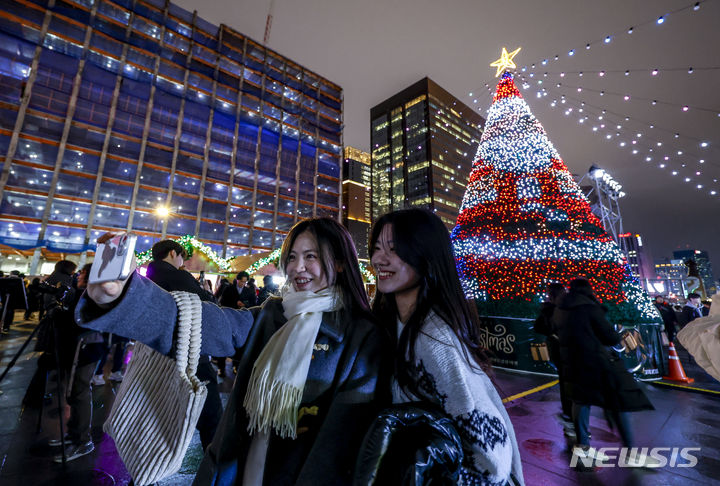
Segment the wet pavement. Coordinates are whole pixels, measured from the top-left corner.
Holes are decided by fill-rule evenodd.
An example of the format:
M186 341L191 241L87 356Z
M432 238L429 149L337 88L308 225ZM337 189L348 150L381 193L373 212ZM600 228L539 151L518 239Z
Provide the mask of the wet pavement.
M572 440L564 436L562 426L554 416L560 411L558 385L532 391L554 381L552 376L522 374L500 369L495 369L495 381L502 396L511 398L531 392L506 403L519 443L524 468L525 482L528 486L600 485L615 486L697 485L720 484L720 384L695 365L683 349L679 347L678 352L687 375L696 379L690 387L709 391L704 392L646 383L641 385L657 410L630 414L637 447L700 448L690 453L698 458L696 467L665 467L657 469L637 469L613 467L570 468ZM36 367L37 355L31 343L0 385L0 486L56 485L128 485L131 479L118 456L113 442L102 430L102 424L111 406L117 384L107 381L109 363L105 369L106 384L93 389L94 416L92 434L96 450L63 466L51 460L60 450L47 445L48 439L60 437L55 381L49 381L48 390L52 395L44 406L38 432L39 410L22 406L22 398ZM0 374L35 327L36 322L21 321L22 314L18 312L10 334L0 337ZM590 424L591 443L595 448L620 446L619 436L608 426L601 409L593 406ZM189 485L203 455L197 432L179 473L157 484L161 486ZM221 385L221 392L227 393L233 383L230 375ZM677 465L688 463L679 457Z

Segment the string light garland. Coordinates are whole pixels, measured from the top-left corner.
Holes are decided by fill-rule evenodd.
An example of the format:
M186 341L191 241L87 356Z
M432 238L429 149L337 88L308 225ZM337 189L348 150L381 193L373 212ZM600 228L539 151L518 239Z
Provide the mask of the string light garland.
M672 137L673 142L686 141L702 150L706 150L711 144L705 140L685 135L657 126L653 123L607 110L569 95L561 94L550 102L550 107L555 108L558 104L562 105L566 116L577 112L580 125L587 121L593 132L603 135L606 141L618 141L619 148L629 150L634 155L642 157L645 162L654 162L659 169L664 169L673 164L678 171L687 171L691 177L685 182L690 182L702 174L705 164L709 165L718 166L709 156L690 151L676 148L671 149L672 143L652 135L644 136L643 130L662 135L656 132L662 132ZM715 197L720 190L717 178L703 180L711 187L705 188L708 194ZM629 121L643 126L642 130L631 130L627 125ZM694 170L688 166L689 161L694 161L697 165Z
M675 103L662 100L655 98L648 98L640 96L631 95L627 93L617 92L584 87L577 85L556 82L554 87L571 89L578 92L590 92L599 94L602 96L608 95L622 98L628 102L631 98L636 101L642 101L650 104L654 106L658 104L677 108L684 112L690 111L691 107L693 111L707 112L713 114L719 113L717 109L712 109L700 106L692 106L685 104ZM523 76L517 76L523 81L529 83L533 81ZM545 86L541 80L537 80L536 83L539 86ZM603 70L598 73L604 73ZM549 89L545 87L544 90Z
M705 3L709 0L703 0L694 2L643 22L629 27L625 30L607 34L595 40L585 44L585 50L589 50L595 46L607 46L620 37L633 35L639 28L651 25L661 25L665 23L668 18L685 11L690 12L696 12L700 10L701 4ZM561 59L560 53L547 57L528 66L526 65L521 68L522 72L535 69L537 65L544 66L548 65L551 59L557 61ZM568 57L573 57L579 49L571 48L563 51L566 52Z
M255 262L245 270L248 274L252 275L265 266L272 264L279 268L279 261L281 252L280 248L274 250L268 255L260 259ZM359 266L361 274L366 282L373 284L375 283L375 277L362 262L359 262Z
M281 250L280 248L277 248L268 255L260 259L255 262L244 271L251 275L252 275L256 272L261 268L268 265L272 264L279 268L279 261Z
M618 146L629 151L647 163L655 163L657 168L662 170L670 167L675 168L670 173L673 177L683 172L690 175L681 179L688 183L696 184L697 189L706 191L710 196L719 196L720 190L718 178L708 179L703 175L704 164L718 166L709 156L686 150L669 149L672 143L651 135L643 138L643 131L660 132L671 135L674 142L688 142L704 150L711 146L709 142L657 126L654 123L620 114L589 103L581 99L547 87L537 92L538 98L546 97L548 93L553 93L557 96L549 103L551 108L561 105L566 116L577 114L579 124L587 123L595 133L602 135L606 141L618 141ZM631 131L627 124L631 122L644 126L641 130ZM692 169L687 165L691 161L697 162L697 168ZM524 89L531 88L526 77L521 77L525 82ZM697 184L696 179L701 176L705 184ZM492 91L487 83L488 94ZM563 83L563 87L569 86Z
M476 299L480 310L487 315L503 315L515 317L534 317L549 282L567 283L574 277L583 276L589 279L600 301L610 308L609 317L615 323L634 325L641 322L661 322L657 311L632 274L623 253L591 211L589 203L515 85L512 74L505 72L498 84L487 118L486 126L476 154L456 225L452 233L453 246L459 274L468 297Z
M614 115L619 123L631 121L650 129L653 129L670 134L676 139L685 140L698 145L702 148L707 148L710 144L705 140L690 135L678 133L677 131L657 126L654 122L643 120L634 116L627 116L590 103L585 100L560 91L560 87L565 88L571 88L579 93L584 91L607 94L605 91L594 89L586 89L579 86L574 86L566 84L556 85L557 89L542 87L538 93L538 98L546 97L549 93L553 93L557 96L551 101L551 107L555 107L559 100L564 105L569 99L575 102L574 106L581 113L592 108L596 110L598 116L601 117L606 114ZM652 105L665 104L670 106L681 107L688 106L674 103L660 101L656 99L644 98L632 98L639 99L649 100ZM517 77L524 82L523 89L530 89L531 87L527 79L521 75ZM698 111L706 111L715 114L718 110L711 110L700 107L696 107ZM492 89L488 84L484 84L488 94L492 96ZM631 96L618 93L613 93L630 100ZM583 119L587 121L588 117L584 115ZM617 129L623 128L618 125ZM718 115L720 118L720 111Z
M212 248L200 241L191 235L186 235L174 240L180 244L185 249L187 259L191 258L195 250L199 251L203 254L222 271L229 271L231 268L231 261L236 257L223 258L216 253ZM149 263L152 259L152 248L144 252L136 252L136 256L138 267Z
M359 265L360 271L365 283L374 284L376 283L375 275L371 272L369 268L361 261L360 260Z
M715 148L708 140L656 126L655 121L647 121L614 113L615 119L611 121L613 113L600 107L595 107L597 121L592 120L593 116L590 103L576 97L573 104L570 92L592 94L597 96L620 99L630 110L646 104L652 107L670 107L678 111L678 116L687 117L694 113L707 114L720 118L720 109L708 104L677 103L649 97L644 93L619 92L572 85L566 81L573 76L584 80L589 76L604 79L613 75L626 77L644 73L654 77L667 73L684 73L688 76L696 76L702 72L710 73L720 70L718 66L694 66L689 62L685 67L651 67L616 69L568 70L563 72L551 63L565 59L561 53L567 53L567 59L576 59L580 53L601 46L613 45L624 36L637 36L641 31L648 33L659 27L663 28L681 12L690 13L697 12L705 2L692 2L672 11L650 14L645 22L632 25L625 30L610 33L585 44L585 50L574 46L520 68L518 78L528 84L522 88L527 89L532 85L538 88L537 98L544 98L553 93L554 99L550 107L560 106L564 115L577 120L579 124L588 126L594 133L628 151L641 162L655 167L709 195L715 200L720 191L717 177L707 177L708 166L718 165L716 157L706 150ZM637 131L627 125L640 124L644 127ZM492 86L486 85L489 93L493 91ZM472 102L477 103L477 93Z

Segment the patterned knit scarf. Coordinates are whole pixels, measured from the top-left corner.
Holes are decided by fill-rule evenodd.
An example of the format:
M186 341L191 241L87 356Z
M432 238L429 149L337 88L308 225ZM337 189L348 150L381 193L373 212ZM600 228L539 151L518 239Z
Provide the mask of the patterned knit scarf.
M315 340L321 324L323 312L329 312L339 309L342 305L333 287L316 292L306 291L295 291L290 287L283 291L283 301L284 315L288 320L269 340L254 364L243 405L249 417L248 431L252 434L257 431L266 432L272 427L279 436L296 438L297 415L309 369Z

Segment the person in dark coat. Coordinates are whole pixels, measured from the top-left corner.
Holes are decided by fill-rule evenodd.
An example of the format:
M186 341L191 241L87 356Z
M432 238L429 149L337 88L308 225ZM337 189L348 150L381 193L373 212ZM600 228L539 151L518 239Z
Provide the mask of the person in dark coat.
M215 302L214 296L209 292L203 289L197 280L189 272L179 269L183 264L187 254L184 248L178 242L167 239L154 244L151 250L153 260L149 263L146 276L162 288L169 291L185 291L197 294L202 300L206 301Z
M577 443L573 450L573 455L602 459L604 455L589 446L589 418L591 405L602 407L619 431L623 444L627 447L633 447L632 431L626 412L655 409L625 367L620 358L609 347L620 343L621 336L605 318L606 310L597 300L588 279L578 278L570 282L568 294L560 298L553 317L558 329L561 357L567 382L567 391L573 403L573 417L576 429ZM636 456L632 461L628 460L627 466L650 465L652 458Z
M67 400L70 410L70 416L67 423L66 460L71 461L90 453L95 449L91 434L92 415L93 409L92 403L91 382L95 370L102 356L108 352L100 332L90 331L77 325L74 321L73 314L82 293L87 287L91 264L87 264L78 272L76 285L73 289L72 302L68 311L63 311L59 332L61 343L60 350L61 365L67 370L71 371L71 382ZM54 462L59 463L63 461L62 454L54 456ZM61 441L57 439L48 441L50 445L61 445Z
M271 296L277 296L279 293L279 289L278 285L273 283L272 276L268 275L263 277L263 282L264 286L260 290L258 297L258 305L260 305Z
M186 253L182 245L172 240L164 240L154 244L151 250L153 260L148 266L147 277L166 291L185 291L198 295L202 301L215 302L214 296L209 292L201 288L200 283L193 278L191 274L184 270L179 269L183 264ZM207 396L196 427L199 432L203 449L207 449L214 436L222 414L222 405L217 382L217 374L211 362L210 356L201 355L199 359L196 374L199 380L207 383Z
M0 309L0 316L4 311L4 320L2 324L1 332L5 334L9 332L10 326L13 322L16 309L15 307L16 303L13 298L7 299L8 294L0 294L0 300L3 306L8 307ZM9 278L22 280L20 272L16 270L10 272ZM24 304L22 308L20 309L25 309Z
M32 281L27 287L26 295L27 295L28 308L25 313L24 320L29 320L32 316L35 311L39 311L41 305L42 295L40 288L40 277L35 277Z
M669 342L673 342L677 333L677 328L678 324L676 314L672 308L665 300L662 296L657 296L655 300L655 305L663 320L667 337Z
M226 279L228 278L221 278L216 290L214 294L215 297L217 302L220 302L220 298L226 287L230 285L230 282Z
M701 311L702 317L706 317L709 316L710 312L711 304L712 304L711 300L706 300L702 302L702 306Z
M547 288L548 300L542 303L540 311L534 325L534 331L547 337L547 346L551 361L555 366L558 372L559 385L562 415L560 416L561 422L566 428L566 435L574 435L570 429L572 422L572 402L569 398L567 393L564 372L561 359L559 339L557 333L557 327L553 320L553 314L559 299L567 293L564 285L559 283L550 283Z
M240 271L237 275L233 283L225 287L219 300L219 305L236 309L243 308L249 308L257 305L257 295L254 287L250 287L249 282L249 274L244 271ZM226 367L227 357L214 357L214 361L218 369L218 373L221 378L226 377Z
M46 332L54 336L57 331L57 348L59 355L55 357L55 341L52 337L50 342L39 343L40 349L43 353L38 360L38 366L26 391L23 403L26 407L35 408L40 406L44 396L48 371L55 369L58 361L63 375L68 377L67 403L70 409L70 414L65 431L65 446L66 460L71 461L90 453L95 449L91 434L92 412L92 399L90 382L95 369L103 354L107 353L101 334L78 326L74 321L73 312L87 284L87 278L91 265L87 264L78 273L75 285L61 296L55 298L62 298L63 306L55 305L40 325L48 327ZM58 437L49 440L48 444L53 447L62 445L62 440ZM62 454L54 456L54 461L59 463L63 461Z
M254 287L248 286L249 276L247 272L242 271L237 274L234 284L227 286L223 292L219 302L221 306L236 308L249 308L257 305L257 295Z
M72 286L73 280L73 275L78 265L68 260L60 260L55 265L54 270L48 278L43 282L47 286L60 286L68 288ZM46 292L43 297L43 305L41 309L41 316L42 318L43 311L54 304L55 300L55 295L51 293Z
M695 319L702 317L702 312L700 308L701 304L701 296L694 292L692 292L687 295L687 302L683 307L680 316L680 323L683 327Z

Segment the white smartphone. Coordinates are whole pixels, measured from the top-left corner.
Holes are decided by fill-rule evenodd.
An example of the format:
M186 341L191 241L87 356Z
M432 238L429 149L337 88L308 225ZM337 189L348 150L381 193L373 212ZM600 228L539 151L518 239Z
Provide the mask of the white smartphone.
M98 283L115 280L125 280L130 276L130 272L132 261L137 239L137 235L130 233L124 233L114 237L106 242L98 244L93 263L91 267L88 281L91 283Z

